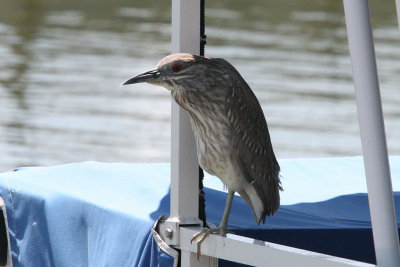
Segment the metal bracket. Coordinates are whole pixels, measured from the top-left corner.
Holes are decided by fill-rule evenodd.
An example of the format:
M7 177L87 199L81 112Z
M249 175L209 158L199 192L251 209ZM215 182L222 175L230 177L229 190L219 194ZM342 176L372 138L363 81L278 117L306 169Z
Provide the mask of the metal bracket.
M179 246L180 241L179 236L179 221L174 219L168 218L166 221L161 224L160 225L160 229L159 233L163 239L168 245L173 246Z
M189 223L181 221L177 218L171 218L171 217L166 220L160 224L159 229L159 233L163 239L169 246L173 246L177 248L181 247L180 246L180 227L201 227L202 225L202 221L200 220L194 221Z

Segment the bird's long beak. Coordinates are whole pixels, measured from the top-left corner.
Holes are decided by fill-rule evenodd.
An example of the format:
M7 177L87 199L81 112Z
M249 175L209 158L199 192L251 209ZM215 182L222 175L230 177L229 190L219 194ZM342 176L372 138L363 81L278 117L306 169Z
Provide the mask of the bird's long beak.
M138 83L147 82L151 83L155 81L160 75L160 71L158 69L154 69L137 75L133 77L132 77L123 83L122 85L125 85Z

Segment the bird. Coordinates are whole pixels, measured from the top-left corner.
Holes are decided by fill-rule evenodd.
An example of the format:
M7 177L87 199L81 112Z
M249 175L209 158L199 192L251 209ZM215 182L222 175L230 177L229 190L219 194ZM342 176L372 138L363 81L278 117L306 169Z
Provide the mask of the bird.
M197 240L197 257L201 256L201 245L210 234L219 234L226 237L228 219L235 192L239 194L252 209L254 218L257 224L265 223L266 216L272 216L278 209L280 205L280 192L282 188L280 178L280 167L273 150L266 120L260 104L253 91L233 65L221 58L213 58L185 53L175 53L162 58L156 68L132 77L125 81L123 85L135 84L144 82L163 87L170 91L171 95L175 102L189 113L192 127L195 138L199 165L210 174L217 176L228 190L225 208L220 224L217 228L209 229L205 228L200 232L193 236L191 242Z

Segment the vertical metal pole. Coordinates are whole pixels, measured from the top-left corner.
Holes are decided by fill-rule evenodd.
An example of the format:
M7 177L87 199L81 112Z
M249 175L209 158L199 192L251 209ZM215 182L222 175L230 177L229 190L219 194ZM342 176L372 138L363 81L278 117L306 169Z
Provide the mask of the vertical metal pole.
M398 24L400 30L400 0L396 0L396 4L397 16Z
M382 109L377 72L374 47L369 13L368 0L344 0L344 7L345 15L353 73L358 113L360 131L364 160L367 183L369 202L376 258L378 266L386 267L400 266L400 258L398 232L394 209L393 196L389 164Z
M194 136L191 127L189 117L186 111L181 108L172 99L171 108L172 117L171 122L172 129L171 136L171 203L170 218L178 218L182 224L191 224L200 223L198 216L199 178L199 173ZM197 0L172 0L172 53L183 52L199 54L200 50L200 2Z
M206 256L201 256L199 261L197 258L197 254L188 252L186 251L182 251L181 262L181 266L190 267L218 267L218 259Z
M199 169L196 151L195 139L192 131L189 117L186 111L181 108L172 100L171 107L171 172L171 193L170 214L169 218L166 222L166 226L176 230L174 232L174 237L170 240L172 245L180 246L179 226L191 224L195 224L202 225L202 221L198 219L199 211ZM200 0L172 0L172 53L183 52L195 54L200 54ZM217 259L205 256L201 256L198 262L196 254L190 252L188 248L181 247L181 266L190 266L203 267L218 266Z

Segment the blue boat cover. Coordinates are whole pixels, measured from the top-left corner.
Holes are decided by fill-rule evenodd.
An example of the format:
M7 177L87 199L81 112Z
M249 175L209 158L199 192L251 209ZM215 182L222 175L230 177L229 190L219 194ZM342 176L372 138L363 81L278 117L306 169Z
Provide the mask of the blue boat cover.
M163 214L169 214L169 164L141 164L85 162L47 167L35 167L21 168L0 175L0 194L6 204L13 263L16 267L23 266L173 266L175 258L160 248L154 238L151 230L156 220ZM281 162L284 187L294 194L298 189L299 200L292 196L285 198L286 193L282 193L282 203L292 203L288 205L282 205L278 212L263 225L257 226L248 205L239 196L235 197L228 225L229 229L238 234L277 243L366 262L375 262L367 197L364 178L338 177L337 187L331 189L339 192L335 197L329 194L321 195L320 191L331 191L327 188L322 188L318 179L328 173L338 173L336 168L347 169L353 174L356 165L362 177L362 158L352 158L305 160L287 160ZM207 221L218 225L222 215L227 193L215 189L205 188ZM399 191L399 175L400 157L391 157L393 188ZM342 181L347 181L350 187L360 183L359 191L356 186L351 194L341 195L337 188L346 188ZM310 195L314 190L317 197L309 196L303 198L296 177L303 180L302 188ZM400 219L400 193L395 192L396 215ZM320 201L301 203L303 199L320 199ZM230 263L222 262L220 266L235 266ZM316 188L309 177L314 177ZM207 182L213 187L213 182Z

